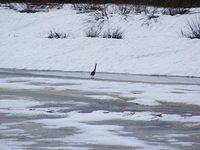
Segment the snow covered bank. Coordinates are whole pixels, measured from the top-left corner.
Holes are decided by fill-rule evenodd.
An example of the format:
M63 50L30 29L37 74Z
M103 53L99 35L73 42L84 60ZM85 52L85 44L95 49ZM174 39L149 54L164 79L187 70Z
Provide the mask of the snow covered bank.
M0 68L37 69L76 71L89 71L93 69L95 63L98 63L97 71L102 72L114 72L140 74L180 75L183 76L200 76L200 71L199 67L200 63L200 40L192 40L184 38L180 36L180 31L185 28L187 19L192 19L199 14L177 15L175 16L161 15L158 19L148 20L146 15L142 14L137 15L133 14L129 14L126 18L118 13L110 13L109 18L102 27L104 31L108 28L120 28L124 34L124 39L114 39L92 38L86 37L85 33L93 23L85 21L91 19L91 13L84 13L78 14L68 5L62 9L46 12L41 12L32 14L20 13L10 10L4 8L0 8L0 23L1 27L0 32ZM69 38L63 39L50 39L46 38L51 30L67 34Z

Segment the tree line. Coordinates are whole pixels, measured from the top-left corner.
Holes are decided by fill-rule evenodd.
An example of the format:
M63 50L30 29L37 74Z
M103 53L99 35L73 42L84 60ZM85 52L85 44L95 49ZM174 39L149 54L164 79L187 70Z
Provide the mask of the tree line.
M110 3L117 4L127 4L144 5L160 7L168 7L172 8L185 7L200 7L200 0L0 0L1 3L25 3L40 4L57 3L83 3L100 4Z

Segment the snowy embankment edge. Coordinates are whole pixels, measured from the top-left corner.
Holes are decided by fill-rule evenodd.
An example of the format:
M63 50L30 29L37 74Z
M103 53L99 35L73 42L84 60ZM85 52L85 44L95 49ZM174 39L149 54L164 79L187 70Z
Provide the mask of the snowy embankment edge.
M74 71L89 71L93 70L94 64L97 63L97 72L119 73L148 75L200 77L200 70L198 66L200 65L200 52L199 50L200 40L192 40L181 37L178 32L185 27L185 21L190 18L197 16L194 14L170 16L162 15L156 22L150 21L148 26L144 25L147 21L144 15L130 15L125 21L118 13L110 17L109 24L112 28L121 27L125 34L125 38L120 40L116 39L89 38L84 36L85 30L89 27L83 22L88 18L88 14L78 14L68 7L63 8L63 9L51 11L47 13L23 14L9 10L1 9L2 27L0 31L2 34L0 49L0 61L1 59L0 68L30 69L39 70L51 70ZM46 38L48 32L53 29L63 32L66 32L71 36L66 39L50 39Z

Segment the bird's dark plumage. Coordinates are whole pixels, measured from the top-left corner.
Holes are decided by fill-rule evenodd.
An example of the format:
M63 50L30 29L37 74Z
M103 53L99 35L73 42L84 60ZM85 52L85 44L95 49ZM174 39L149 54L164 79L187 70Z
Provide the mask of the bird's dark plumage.
M95 68L94 69L91 73L90 75L93 76L95 76L97 64L95 64Z

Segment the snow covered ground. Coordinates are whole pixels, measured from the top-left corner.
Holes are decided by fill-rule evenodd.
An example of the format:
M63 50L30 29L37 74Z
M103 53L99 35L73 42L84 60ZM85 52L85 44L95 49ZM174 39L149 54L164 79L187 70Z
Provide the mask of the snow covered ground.
M111 72L141 74L177 75L184 76L196 76L200 77L200 49L200 41L196 39L192 40L181 37L180 33L181 29L185 29L187 20L194 20L200 13L195 13L184 15L177 15L173 16L158 14L160 18L148 20L146 14L129 14L125 17L111 7L108 12L107 20L105 16L101 21L103 20L102 30L120 28L124 35L124 39L89 38L85 36L86 31L92 26L97 26L94 22L92 13L77 13L77 11L72 9L72 5L66 5L61 9L53 9L48 12L28 13L21 13L0 7L0 56L0 68L8 68L35 69L75 71L91 71L96 63L98 64L97 69L98 72ZM50 39L46 38L50 31L54 31L67 34L69 38L63 39ZM195 12L199 12L200 9L194 9Z

